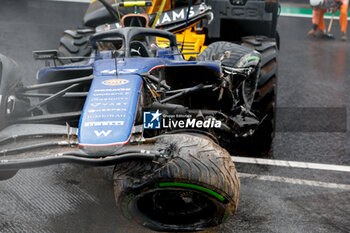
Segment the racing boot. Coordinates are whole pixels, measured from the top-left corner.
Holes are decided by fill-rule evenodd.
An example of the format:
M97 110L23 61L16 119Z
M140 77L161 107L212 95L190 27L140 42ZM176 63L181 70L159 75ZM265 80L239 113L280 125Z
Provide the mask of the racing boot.
M314 35L316 32L316 30L312 29L307 33L308 37L314 36Z
M317 24L313 24L312 29L307 33L308 37L316 36L315 35L315 34L317 31L318 25Z
M347 41L347 37L346 32L342 32L341 39L343 41Z

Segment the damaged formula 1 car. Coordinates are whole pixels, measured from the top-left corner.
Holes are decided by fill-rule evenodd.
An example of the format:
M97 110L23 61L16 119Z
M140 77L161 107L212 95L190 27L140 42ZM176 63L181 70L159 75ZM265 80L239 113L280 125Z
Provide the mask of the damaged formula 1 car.
M219 225L232 216L237 209L240 183L229 153L224 148L230 139L253 134L261 120L250 111L261 72L261 55L256 50L226 42L215 42L193 61L185 61L178 48L175 34L157 29L128 27L95 34L89 39L94 51L87 60L62 66L50 65L49 59L58 60L57 51L34 51L34 58L46 60L46 66L37 73L38 84L26 86L22 85L13 61L1 55L0 72L1 76L0 133L0 179L10 178L20 169L63 163L73 163L96 166L114 166L114 186L117 209L128 219L156 231L196 231Z
M192 1L154 0L150 1L122 1L118 3L113 0L97 0L91 2L84 18L84 28L76 30L66 30L60 41L60 46L58 50L58 56L66 59L58 59L58 64L64 64L81 61L86 56L90 56L93 49L89 42L89 37L96 32L112 30L117 28L134 26L143 27L153 27L175 33L178 43L178 47L186 60L195 60L198 56L198 60L212 60L212 55L221 54L227 49L231 49L231 43L221 41L232 41L245 47L257 50L261 55L261 71L255 96L250 110L260 119L260 125L252 136L238 137L233 141L229 135L220 134L221 141L230 138L226 143L226 148L230 147L230 152L250 156L266 157L270 155L272 142L274 134L274 119L277 77L277 49L279 45L278 34L276 30L278 1L270 2L253 0L232 2L228 5L228 1L196 1L192 6ZM260 12L244 16L241 12ZM232 15L225 14L232 11ZM234 12L240 12L237 16ZM148 13L138 13L144 11Z

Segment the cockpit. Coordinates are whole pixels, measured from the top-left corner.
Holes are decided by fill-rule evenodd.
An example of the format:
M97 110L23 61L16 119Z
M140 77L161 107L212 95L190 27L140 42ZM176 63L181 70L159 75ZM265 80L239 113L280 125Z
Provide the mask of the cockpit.
M141 28L123 28L121 29L117 29L115 30L94 35L91 39L92 44L96 51L96 55L103 51L111 51L113 56L118 58L125 57L172 57L175 55L180 55L176 43L176 38L173 34L153 29Z

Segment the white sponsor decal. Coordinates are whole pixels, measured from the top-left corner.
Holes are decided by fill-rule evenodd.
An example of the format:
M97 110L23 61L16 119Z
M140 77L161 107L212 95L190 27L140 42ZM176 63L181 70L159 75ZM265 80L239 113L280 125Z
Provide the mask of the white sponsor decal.
M95 115L87 115L86 118L89 119L104 118L126 118L126 114L97 114Z
M123 95L127 95L131 92L119 92L115 93L101 93L93 94L93 96L108 96Z
M161 18L157 21L157 25L167 23L169 23L173 21L184 19L187 17L187 10L183 9L177 13L176 11L171 12L170 14L165 12L163 18ZM193 17L195 13L193 7L190 8L189 17Z
M91 106L95 107L102 106L119 106L123 105L125 106L128 104L126 103L91 103Z
M116 73L116 72L115 68L114 70L104 70L100 72L103 74L112 74Z
M111 109L97 109L95 110L91 109L93 110L88 110L89 113L100 112L104 112L119 111L127 111L127 109L125 108L113 108Z
M179 19L184 18L184 10L181 10L178 14L175 12L173 12L173 19L174 21L178 19L179 17Z
M137 69L122 69L122 70L118 72L120 73L133 73L137 71Z
M130 88L116 88L118 89L113 88L111 89L97 89L93 91L96 92L107 92L122 91L129 91L132 89Z
M124 125L124 121L96 121L94 122L85 122L85 127L102 126L120 126Z
M171 22L171 19L167 13L166 12L161 23L163 24L167 22Z
M191 7L190 10L189 17L195 16L194 15L195 13L193 7Z
M95 133L97 137L99 137L103 135L104 136L108 136L112 131L113 130L108 130L107 132L103 130L101 131L99 131L95 130L94 133Z
M121 69L123 70L119 70L118 73L134 73L138 70L136 69ZM116 72L116 70L115 69L111 70L107 69L108 70L103 70L99 73L104 74L115 74ZM119 61L118 63L123 63Z
M123 100L127 100L130 98L126 97L122 97L106 98L95 98L97 97L91 99L93 100L90 101L112 101Z

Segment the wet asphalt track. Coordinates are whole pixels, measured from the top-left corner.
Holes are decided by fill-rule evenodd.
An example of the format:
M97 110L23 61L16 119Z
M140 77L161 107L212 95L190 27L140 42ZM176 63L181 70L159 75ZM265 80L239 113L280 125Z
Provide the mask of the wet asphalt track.
M346 110L350 102L350 46L349 42L310 40L305 36L311 24L309 18L280 17L279 28L281 39L281 48L279 56L278 107L282 109L278 112L277 123L279 130L275 137L272 159L312 162L350 166L350 157L349 134L341 129L349 128L350 113ZM0 182L0 232L149 232L144 229L122 223L119 217L115 215L115 206L112 185L112 168L94 168L71 165L56 165L50 167L22 170L12 180ZM280 177L350 185L350 172L340 172L235 163L240 173L258 174L256 178L241 178L240 204L236 215L228 222L212 232L350 232L350 190L344 186L321 187L320 182L313 185L288 183L286 179L275 181L260 180L266 176ZM27 83L33 83L36 71L42 64L32 60L31 50L57 48L59 39L64 29L73 28L80 24L87 4L39 1L1 0L0 15L0 52L16 60L20 67L20 71ZM332 112L332 107L343 109L347 115L339 114L332 119L332 124L320 129L320 124L313 127L303 127L303 121L314 122L319 111ZM333 29L337 38L339 38L338 22L336 20ZM308 115L293 117L292 111ZM312 107L322 108L314 113ZM284 108L293 108L288 111Z

